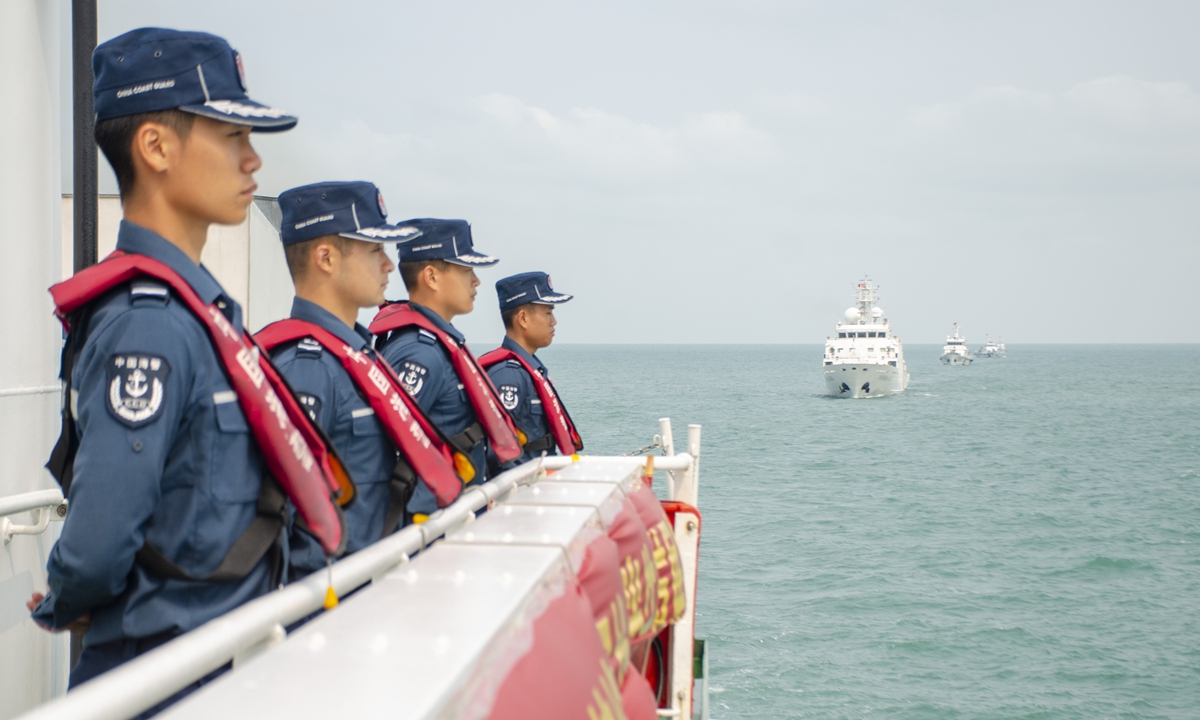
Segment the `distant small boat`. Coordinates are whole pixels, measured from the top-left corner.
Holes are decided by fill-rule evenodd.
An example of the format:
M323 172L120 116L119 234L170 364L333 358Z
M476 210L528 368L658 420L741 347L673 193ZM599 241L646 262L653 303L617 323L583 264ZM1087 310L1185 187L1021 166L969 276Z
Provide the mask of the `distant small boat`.
M991 340L989 335L987 335L985 345L979 348L976 355L981 358L987 358L1002 357L1006 356L1006 345L1002 342L996 342Z
M943 364L952 365L969 365L973 360L973 356L967 347L965 338L961 337L958 323L953 323L954 335L948 336L940 360Z

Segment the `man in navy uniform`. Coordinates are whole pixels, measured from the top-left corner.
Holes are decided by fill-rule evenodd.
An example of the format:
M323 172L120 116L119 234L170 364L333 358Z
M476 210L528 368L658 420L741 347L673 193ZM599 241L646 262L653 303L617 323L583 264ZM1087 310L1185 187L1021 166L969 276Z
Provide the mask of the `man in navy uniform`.
M499 260L474 250L470 225L464 220L423 219L404 222L399 225L421 230L421 238L397 244L400 273L410 297L409 302L392 304L382 309L370 328L377 336L377 347L423 411L462 455L469 459L471 467L459 473L465 481L477 483L486 479L489 445L504 463L520 455L517 433L473 355L467 350L465 338L450 322L456 317L472 312L479 282L474 269L494 266ZM419 484L408 507L415 522L421 522L436 509L433 496L423 482Z
M87 305L87 313L72 322L73 363L63 367L70 400L64 412L64 436L48 466L69 490L70 512L48 562L49 592L28 602L35 621L47 629L85 631L81 656L69 679L72 688L265 593L275 585L276 553L266 551L243 572L218 573L244 532L255 522L264 476L264 458L204 322L170 285L143 277L121 285ZM240 56L221 38L203 33L148 28L132 31L100 45L93 56L96 140L116 174L124 216L118 234L117 251L152 258L180 279L218 318L221 330L242 338L242 310L199 261L210 225L242 223L257 188L253 176L262 163L250 144L250 131L283 131L294 127L297 118L247 99ZM205 681L201 681L163 702L168 704ZM282 495L275 510L282 525ZM149 550L159 562L146 564Z
M528 272L501 279L495 284L506 335L500 348L481 357L480 362L487 370L505 408L528 439L524 446L521 462L544 454L572 454L584 448L579 435L549 379L547 368L535 354L552 343L557 322L554 313L555 306L570 301L574 296L555 292L548 274L541 272Z
M383 376L378 373L363 384L360 372L376 358L369 331L355 321L361 308L381 306L390 273L395 267L385 252L384 243L420 235L419 230L388 225L382 193L370 182L327 182L295 188L280 194L281 238L296 292L291 314L292 321L270 325L258 335L312 417L328 433L356 482L358 497L345 514L349 533L347 553L362 549L403 524L405 507L417 480L412 467L422 467L418 453L437 464L441 458L427 449L428 442L413 442L412 421L404 422L382 404L386 417L380 417L367 399ZM322 569L326 557L313 537L301 528L295 526L290 534L290 567L294 578ZM444 475L451 478L454 493L462 486L447 461ZM398 459L395 435L405 450ZM403 389L397 389L395 400L404 400Z

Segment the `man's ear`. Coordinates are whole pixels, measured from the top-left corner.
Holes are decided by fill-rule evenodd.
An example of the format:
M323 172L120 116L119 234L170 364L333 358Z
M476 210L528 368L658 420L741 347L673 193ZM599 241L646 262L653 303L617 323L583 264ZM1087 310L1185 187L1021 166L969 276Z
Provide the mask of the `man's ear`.
M514 317L514 324L523 330L527 330L529 325L530 320L527 308L520 308Z
M437 291L440 279L437 268L432 264L426 264L421 270L419 278L426 286L431 291Z
M150 172L159 173L166 171L176 158L182 144L176 132L167 126L156 122L145 122L134 133L132 152L135 164L144 164Z
M335 248L331 243L325 242L318 242L312 252L309 261L312 266L318 271L327 275L332 275L335 271L337 260L334 256L337 252Z

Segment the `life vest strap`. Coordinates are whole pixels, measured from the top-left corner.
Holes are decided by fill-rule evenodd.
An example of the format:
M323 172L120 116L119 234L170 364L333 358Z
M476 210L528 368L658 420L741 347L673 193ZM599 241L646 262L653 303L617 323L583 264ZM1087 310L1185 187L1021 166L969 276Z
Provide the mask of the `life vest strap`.
M68 496L73 477L73 465L79 445L79 439L71 406L72 385L71 383L75 362L82 348L87 326L91 323L92 305L87 305L71 314L68 327L73 329L68 332L61 352L59 377L63 384L63 392L61 408L61 424L60 435L45 466L61 487L64 496Z
M398 457L389 482L390 488L389 501L381 534L381 539L388 536L400 528L410 524L410 519L407 512L407 506L417 485L417 476L403 457Z
M147 540L136 554L136 561L150 572L164 578L197 582L228 582L245 578L269 551L275 550L274 566L278 563L280 532L286 521L286 497L272 475L266 473L263 478L257 502L257 517L235 542L214 572L206 576L199 577L192 575L170 560ZM278 568L273 567L272 584Z
M455 450L467 456L487 437L484 429L478 421L473 423L461 433L448 438L448 440Z
M547 433L537 440L529 441L523 448L526 453L536 455L545 451L549 451L557 447L557 443L552 433Z

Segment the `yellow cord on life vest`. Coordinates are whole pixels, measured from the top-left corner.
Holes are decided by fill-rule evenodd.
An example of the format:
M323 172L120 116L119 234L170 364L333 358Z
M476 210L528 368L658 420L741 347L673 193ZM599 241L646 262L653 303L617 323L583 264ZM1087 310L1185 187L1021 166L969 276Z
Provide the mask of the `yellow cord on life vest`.
M425 523L428 519L428 515L421 513L414 513L412 520L414 524L421 524Z
M517 436L520 446L524 447L528 443L528 439L526 434L522 431L518 429L517 432Z
M577 453L575 453L570 456L571 458L571 462L578 462L580 459L580 455Z
M324 610L331 610L336 608L339 603L339 599L333 586L332 575L332 562L331 558L327 557L327 571L328 585L324 601Z

